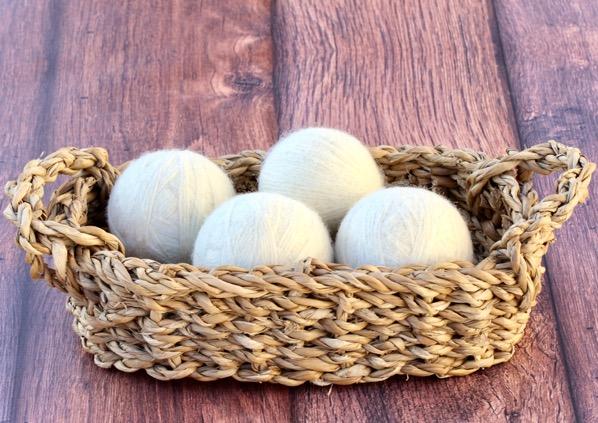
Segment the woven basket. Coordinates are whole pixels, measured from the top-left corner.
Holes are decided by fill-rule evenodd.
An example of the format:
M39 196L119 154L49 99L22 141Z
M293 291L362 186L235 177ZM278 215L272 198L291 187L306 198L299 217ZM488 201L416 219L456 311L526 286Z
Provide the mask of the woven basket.
M476 246L477 263L455 262L395 269L371 266L354 269L347 266L307 259L299 267L259 266L249 270L233 266L205 270L188 264L167 264L123 255L123 244L106 229L104 212L108 195L119 173L108 161L108 154L103 148L66 148L27 164L18 179L5 186L10 203L3 214L18 227L16 242L25 252L33 278L42 278L68 294L67 308L75 317L73 326L86 351L94 355L97 366L131 372L143 369L151 376L163 380L191 377L203 381L232 377L241 381L274 382L292 386L310 382L320 385L381 381L397 374L417 376L461 376L508 360L519 342L541 287L542 259L555 232L570 216L575 206L587 197L589 180L595 167L577 150L552 141L520 152L511 151L499 159L487 159L480 153L436 147L374 147L371 152L386 176L387 185L421 185L447 196L460 208L467 220ZM238 191L254 191L263 152L248 151L216 160L233 179ZM562 170L555 193L540 200L531 183L533 173L546 174ZM44 185L55 181L61 173L70 176L44 206Z

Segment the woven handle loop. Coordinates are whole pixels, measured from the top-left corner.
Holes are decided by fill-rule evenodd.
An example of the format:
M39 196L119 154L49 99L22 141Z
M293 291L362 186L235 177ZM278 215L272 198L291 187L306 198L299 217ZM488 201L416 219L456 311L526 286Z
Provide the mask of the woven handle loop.
M525 181L530 179L532 173L547 175L558 171L562 171L558 179L556 193L547 195L531 208L529 216L530 220L538 221L548 217L554 229L559 228L571 215L575 207L588 197L588 187L596 165L583 156L579 149L561 144L554 140L519 151L510 151L501 158L481 163L477 170L472 173L468 180L470 187L468 194L470 205L475 203L487 183L495 177L500 177L515 169L518 173L518 178Z
M519 306L521 310L529 310L535 303L541 287L541 278L543 271L541 261L547 250L549 243L554 240L554 233L572 214L574 208L588 197L588 188L595 166L576 148L566 146L555 141L551 141L520 151L510 151L504 156L494 160L481 162L478 167L468 178L469 189L467 199L471 208L475 211L484 192L484 187L491 181L498 187L504 186L503 194L506 199L510 197L514 206L513 224L502 235L501 239L492 246L492 252L488 260L492 260L496 257L506 258L517 278L518 284L525 294ZM547 175L561 170L557 181L556 192L548 195L539 201L532 186L532 177L534 173ZM512 190L513 185L507 181L517 177L519 190Z
M31 278L44 278L52 285L67 292L73 296L80 297L82 292L76 277L72 273L67 265L74 257L76 246L116 249L123 251L122 243L113 235L95 226L85 226L73 227L73 222L66 224L48 218L48 211L43 202L45 185L52 183L62 174L72 175L80 172L96 181L112 181L116 179L117 172L108 162L108 154L105 149L99 148L76 149L71 147L61 149L42 159L33 160L27 163L17 180L8 182L5 187L5 193L9 199L9 204L4 211L4 216L18 228L16 242L26 253L26 260L31 266Z

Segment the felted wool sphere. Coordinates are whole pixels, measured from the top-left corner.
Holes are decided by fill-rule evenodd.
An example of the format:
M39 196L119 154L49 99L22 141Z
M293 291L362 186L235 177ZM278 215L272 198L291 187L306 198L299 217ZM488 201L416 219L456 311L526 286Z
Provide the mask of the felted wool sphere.
M327 128L305 128L289 134L274 145L267 155L262 165L259 177L259 191L277 193L299 200L318 212L330 229L334 232L347 211L362 197L383 187L384 182L382 174L367 148L357 139L351 135L339 130Z
M316 258L325 261L331 261L333 254L330 237L326 227L317 213L298 201L278 194L256 192L237 196L224 203L210 214L197 235L193 255L193 265L211 268L223 265L233 265L249 268L259 265L293 265L308 257Z
M123 241L127 255L158 260L167 263L189 262L196 235L206 217L215 207L235 194L234 186L226 173L206 157L188 150L162 150L145 154L130 163L117 180L110 195L107 211L108 221L111 232Z
M459 260L473 261L473 249L471 236L465 221L455 206L446 198L425 189L409 187L394 187L377 191L360 200L347 214L341 224L337 235L335 249L337 261L355 267L368 264L392 267L400 267L406 265L432 265L444 262Z

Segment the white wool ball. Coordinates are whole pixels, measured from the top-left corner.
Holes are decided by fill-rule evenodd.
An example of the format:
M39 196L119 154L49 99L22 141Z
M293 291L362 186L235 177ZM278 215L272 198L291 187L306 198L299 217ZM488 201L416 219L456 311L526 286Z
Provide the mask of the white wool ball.
M206 220L197 237L193 254L193 265L211 268L224 265L236 265L247 269L257 265L290 265L295 264L308 257L315 258L325 261L331 261L333 255L330 237L326 227L317 213L298 201L277 194L265 193L251 193L237 196L219 206Z
M367 148L355 137L339 130L327 128L307 128L291 133L279 141L269 152L261 168L259 179L259 191L278 193L299 200L318 212L332 231L336 230L343 217L356 201L364 196L383 187L384 182L382 174Z
M162 150L145 154L130 163L126 169L119 177L110 195L107 212L110 230L124 242L127 255L145 258L149 258L168 263L189 262L195 238L205 218L215 207L235 194L233 184L225 172L207 158L195 152L184 150Z
M444 262L459 260L473 261L473 249L471 236L465 221L455 206L445 198L426 189L407 187L394 187L377 191L359 201L347 214L341 224L337 235L335 248L337 261L355 267L368 264L395 267L407 265L432 265Z

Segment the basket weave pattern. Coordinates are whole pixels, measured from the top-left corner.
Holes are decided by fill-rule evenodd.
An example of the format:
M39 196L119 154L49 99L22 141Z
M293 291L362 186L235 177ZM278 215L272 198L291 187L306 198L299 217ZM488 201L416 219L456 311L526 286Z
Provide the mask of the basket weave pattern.
M374 147L370 151L385 174L387 184L423 186L447 196L460 208L471 229L479 262L442 263L432 267L412 266L396 269L368 265L356 270L347 266L307 259L298 267L259 266L250 270L232 266L204 270L187 264L163 264L150 260L124 256L123 243L106 230L104 215L107 198L120 171L109 163L106 150L99 148L64 148L40 160L29 161L18 180L7 183L6 192L11 202L3 214L17 226L17 243L25 252L33 278L42 278L68 294L67 308L75 317L73 327L98 366L130 372L144 368L151 376L162 380L190 377L203 381L232 377L243 381L274 382L292 386L310 382L321 385L380 381L397 374L446 377L464 375L508 360L521 337L541 287L541 260L556 231L570 216L575 206L587 197L589 180L595 167L577 150L552 141L519 152L511 151L499 159L488 159L481 153L437 147ZM238 191L255 190L263 152L249 151L215 160L233 179ZM555 193L540 200L532 185L532 174L547 174L561 170ZM44 206L44 186L62 174L70 176Z

